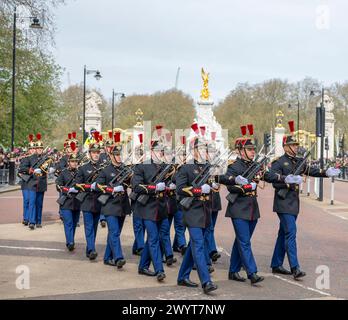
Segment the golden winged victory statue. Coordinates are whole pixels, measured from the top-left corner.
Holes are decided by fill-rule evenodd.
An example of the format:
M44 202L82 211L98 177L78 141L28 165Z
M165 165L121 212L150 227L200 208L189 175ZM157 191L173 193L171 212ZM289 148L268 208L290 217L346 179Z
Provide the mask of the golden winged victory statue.
M201 72L201 74L203 82L203 89L201 91L201 96L200 96L202 100L209 100L210 94L208 86L209 80L209 73L206 73L202 67Z

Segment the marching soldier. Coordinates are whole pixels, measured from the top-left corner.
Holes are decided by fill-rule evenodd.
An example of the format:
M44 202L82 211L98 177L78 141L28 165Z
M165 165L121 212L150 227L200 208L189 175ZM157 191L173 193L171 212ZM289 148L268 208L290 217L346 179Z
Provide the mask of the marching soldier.
M126 262L122 250L120 237L125 218L125 217L131 213L129 200L127 192L127 188L130 181L131 170L122 163L122 144L120 138L120 132L116 132L114 138L115 143L111 148L109 155L111 159L111 164L104 168L96 179L97 189L102 191L106 197L106 200L102 203L101 212L105 217L108 229L107 243L104 258L104 264L112 266L117 266L118 269L122 268ZM118 177L116 181L114 177Z
M80 212L80 202L76 199L76 195L79 191L73 187L75 184L75 179L78 169L79 158L76 153L72 152L68 159L68 167L62 171L56 180L57 189L60 193L60 198L59 196L58 202L60 206L60 211L63 221L66 240L66 245L69 251L73 251L75 247L75 243L74 239L76 227L79 220ZM70 147L73 152L76 148L75 142L71 142Z
M99 137L96 133L94 142L89 144L89 156L90 160L79 168L75 181L76 181L75 188L80 191L81 191L77 197L77 198L81 203L81 208L83 215L85 234L87 244L86 249L86 255L91 261L96 259L97 255L95 243L100 215L101 205L97 199L99 195L97 192L93 192L97 186L95 180L101 170L101 166L99 160L100 150Z
M163 222L167 217L166 202L165 195L166 187L164 181L159 181L155 183L156 178L164 166L162 161L163 157L163 146L160 145L159 141L156 140L151 142L151 163L142 163L135 166L132 181L132 188L134 193L136 193L138 198L134 205L134 215L139 218L142 219L147 233L147 239L143 250L141 254L138 270L139 274L150 276L156 276L158 281L162 281L166 278L162 262L159 233ZM139 198L143 195L150 196L145 203L140 203ZM151 261L154 267L154 272L150 271L149 268Z
M103 137L100 133L99 135L99 139L101 147L100 160L101 164L105 165L108 162L110 162L110 154L112 143L110 147L110 134L111 136L111 144L113 139L112 134L112 130L108 131L108 136L107 143L104 144ZM102 228L105 228L106 226L106 219L103 213L100 216L100 224Z
M28 181L27 181L22 178L20 181L23 199L23 225L28 226L29 222L29 191L30 189L28 185ZM27 156L23 157L20 162L20 168L21 168L25 167L30 159L31 156L36 152L35 149L35 144L33 140L34 136L35 135L31 134L29 135L28 152ZM19 172L19 177L23 177L22 176Z
M255 150L255 146L253 138L253 125L248 125L250 137L246 136L246 126L241 127L243 137L236 140L235 145L239 155L235 162L229 165L226 176L219 181L226 184L228 190L231 195L235 195L235 200L229 200L225 216L231 219L234 229L236 237L232 249L228 279L243 282L247 280L238 274L243 266L252 285L263 281L264 277L257 275L257 266L253 254L251 246L251 239L260 215L257 197L257 189L258 183L261 177L256 175L249 180L242 176L254 164ZM268 182L280 182L284 181L284 176L270 172L265 172L262 179Z
M34 143L35 153L26 159L28 161L23 161L19 169L19 173L22 174L29 175L28 185L29 207L29 228L34 231L35 227L40 228L42 227L42 210L43 204L44 194L47 190L47 172L36 166L43 158L43 144L41 140L41 135L39 132L36 136L37 139Z
M272 184L275 189L273 211L277 213L280 221L278 235L271 263L272 272L280 274L293 275L294 279L298 279L305 276L305 272L301 271L297 255L296 232L297 232L296 223L297 217L299 213L299 186L302 182L302 175L306 174L315 177L334 177L339 175L340 170L331 167L323 171L320 169L312 167L308 165L304 165L300 174L294 175L295 171L299 164L303 159L297 157L299 144L294 134L294 121L289 121L290 134L283 137L283 141L284 155L272 162L271 169L276 173L287 176L284 182L277 182ZM291 271L286 270L283 265L285 254L287 254ZM281 190L286 190L285 197L280 195Z
M197 187L192 185L197 175L201 174L207 164L208 156L207 143L196 136L190 149L193 153L194 163L189 163L182 166L179 170L176 179L177 192L180 198L193 198L192 205L188 208L183 208L183 220L189 232L190 240L184 256L183 261L178 276L177 284L181 286L192 287L198 287L198 284L192 282L189 277L195 263L204 293L208 293L217 289L217 285L212 282L208 269L207 263L205 243L205 233L211 222L211 202L210 198L211 190L211 186L206 182L202 185Z

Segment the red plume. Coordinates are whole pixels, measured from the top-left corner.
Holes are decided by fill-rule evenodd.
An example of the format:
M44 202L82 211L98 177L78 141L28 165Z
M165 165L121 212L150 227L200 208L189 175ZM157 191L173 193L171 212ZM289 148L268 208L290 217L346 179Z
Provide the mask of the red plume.
M37 132L36 137L38 141L41 140L41 135L42 134L38 133Z
M72 151L75 151L76 147L76 144L73 140L70 144L70 147Z
M72 132L72 135L73 139L76 139L77 134L75 133L77 132Z
M67 143L65 141L64 146L65 149L67 144Z
M121 141L121 132L115 132L114 135L114 142L117 143Z
M143 142L143 135L141 132L139 135L138 133L139 140L142 145Z
M292 120L288 122L290 132L293 133L294 133L295 130L294 125L294 121Z
M285 134L283 137L283 144L287 143L286 142L287 136Z
M199 124L195 123L191 125L192 130L197 134L199 133L198 129L198 125Z
M70 133L68 133L68 139L71 140L72 138L72 134Z
M186 136L181 136L180 139L182 144L185 145L186 143Z
M168 142L170 142L172 137L172 135L170 132L165 134L166 140Z
M162 125L158 125L154 128L156 128L157 134L159 137L161 134L163 126Z
M247 126L249 133L250 136L253 136L254 132L253 124L248 124Z
M103 141L103 138L102 134L99 134L99 141Z
M206 127L204 126L200 126L200 131L202 136L204 136L205 135Z
M109 139L112 139L113 134L111 130L109 130L108 133Z
M100 132L96 131L94 133L93 131L93 136L96 142L99 142L99 133Z
M245 136L246 134L246 128L247 130L246 126L242 126L240 127L242 136Z
M32 141L34 137L34 135L33 134L29 134L29 136L28 137L30 142L32 142Z
M211 132L211 138L214 142L216 138L216 132Z

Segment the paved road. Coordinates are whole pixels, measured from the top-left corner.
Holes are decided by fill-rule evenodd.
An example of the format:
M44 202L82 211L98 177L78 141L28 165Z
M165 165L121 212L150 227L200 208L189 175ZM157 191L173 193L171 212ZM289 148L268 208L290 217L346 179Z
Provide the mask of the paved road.
M348 256L347 252L348 232L348 201L345 196L348 184L341 182L336 184L336 195L340 199L335 206L330 206L328 199L322 204L306 197L302 197L301 212L298 222L298 243L301 266L307 273L307 277L302 281L293 281L291 277L281 276L273 276L270 272L269 266L278 227L278 218L272 211L273 192L269 186L259 192L259 201L262 216L256 229L253 240L253 248L260 273L267 278L257 287L252 287L247 283L235 283L227 280L230 250L234 237L234 233L231 222L223 215L224 209L219 215L216 231L217 244L222 253L222 258L216 264L212 279L219 284L219 290L209 296L203 295L200 289L187 289L176 286L176 278L181 259L178 255L178 264L170 268L166 268L167 278L163 284L158 284L154 279L141 276L136 273L138 258L130 253L133 237L130 217L127 219L122 235L122 242L127 263L123 271L102 265L102 255L105 247L106 229L98 229L97 248L100 255L97 262L91 263L84 256L84 242L83 226L79 227L76 234L77 250L73 253L66 252L64 245L63 226L57 219L56 193L52 185L45 196L44 211L44 228L40 230L30 231L19 223L21 219L21 191L0 194L0 264L2 272L0 274L0 298L93 299L227 299L325 299L348 298ZM30 271L30 290L17 290L15 283L17 277L16 268L21 265L28 266ZM329 267L330 275L330 289L321 288L316 286L317 275L316 270L321 265ZM192 272L192 280L198 280L196 272Z

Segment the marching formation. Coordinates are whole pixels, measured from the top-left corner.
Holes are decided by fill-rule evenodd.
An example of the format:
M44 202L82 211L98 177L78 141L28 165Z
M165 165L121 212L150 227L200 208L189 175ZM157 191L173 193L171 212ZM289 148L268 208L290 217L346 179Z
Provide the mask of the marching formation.
M203 132L199 133L197 124L191 125L196 137L189 141L182 135L174 151L165 140L171 140L171 134L161 135L160 131L150 144L150 150L145 150L143 134L139 134L139 145L134 152L130 151L120 132L109 131L105 138L96 130L85 154L80 151L76 133L69 133L64 145L64 156L55 164L41 141L41 134L29 135L28 155L21 162L19 172L23 196L23 224L33 230L42 226L42 206L47 184L47 174L55 172L60 217L63 221L67 251L75 250L75 232L82 211L86 245L86 258L94 261L98 255L95 244L99 223L107 227L107 239L103 260L105 265L122 269L127 262L122 247L122 230L126 217L132 215L134 235L133 254L139 255L138 274L153 277L162 283L166 277L165 268L178 262L173 253L179 252L183 257L177 279L178 286L199 287L190 278L191 270L197 270L201 287L206 294L218 288L211 278L211 274L214 270L213 263L221 257L215 242L214 230L218 215L222 208L220 193L222 185L226 186L228 203L225 216L230 219L236 236L232 245L228 279L241 282L248 281L239 273L243 267L252 285L265 280L259 273L252 249L252 237L260 217L257 195L260 182L265 181L273 185L274 191L273 210L279 218L279 231L270 265L273 273L292 275L296 280L306 275L301 269L297 255L296 232L296 219L299 212L299 186L303 181L303 175L319 177L335 177L341 172L333 167L323 171L310 166L308 161L309 149L302 158L298 156L299 143L294 134L294 122L289 121L290 133L283 138L284 155L270 162L271 151L266 154L256 153L253 125L241 126L241 137L236 140L234 146L238 156L235 160L229 160L231 154L218 149L213 135L209 140ZM286 254L288 258L290 271L283 266ZM171 238L171 227L174 223L174 239Z

